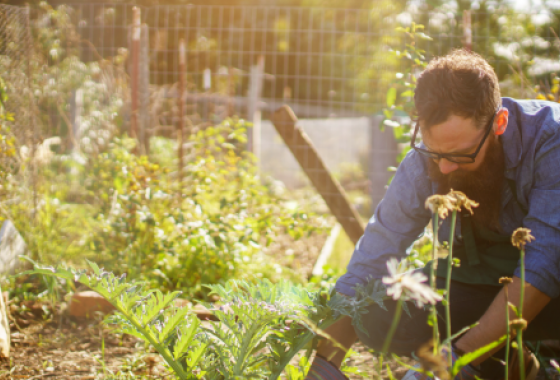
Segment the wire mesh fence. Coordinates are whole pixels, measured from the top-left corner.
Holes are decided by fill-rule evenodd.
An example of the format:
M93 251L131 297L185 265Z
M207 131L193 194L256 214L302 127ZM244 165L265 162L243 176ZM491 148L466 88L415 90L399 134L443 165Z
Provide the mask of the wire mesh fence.
M441 11L395 13L397 9L342 9L251 6L169 6L161 5L142 8L142 21L149 27L149 72L150 84L158 86L173 85L179 81L179 40L184 39L187 45L186 64L188 104L206 119L211 118L219 104L229 103L229 112L244 114L251 80L251 68L257 64L260 56L264 61L264 79L262 87L262 106L266 112L275 110L282 102L288 102L299 115L306 117L351 116L376 112L383 103L389 74L394 74L395 62L388 48L398 49L401 42L395 27L413 21L427 25L426 34L433 38L423 44L429 57L466 45L463 14ZM555 58L558 52L554 31L547 27L521 39L507 24L513 21L521 23L519 16L503 11L471 11L471 47L489 59L502 78L511 70L518 45L522 44L525 53ZM87 60L114 55L119 47L127 46L128 27L132 21L132 7L128 5L81 4L73 6L81 37L92 44L82 48L82 57ZM520 16L535 19L540 15L527 13Z
M395 54L406 42L396 27L419 23L426 25L425 34L431 37L418 42L428 58L467 45L492 62L502 82L504 95L529 96L531 87L528 83L547 82L547 73L559 69L558 18L552 13L520 13L505 9L479 9L464 13L453 9L424 12L414 9L398 9L397 5L374 5L373 9L259 6L163 5L140 7L139 54L134 56L133 6L126 4L82 3L61 6L58 12L50 12L47 5L30 13L26 8L0 6L0 61L4 69L3 77L12 90L8 106L18 113L19 133L33 130L42 137L62 136L62 150L81 145L98 151L116 130L133 132L129 125L138 118L139 135L147 152L151 135L173 136L238 115L262 126L250 133L252 150L258 152L265 170L286 182L301 183L294 173L297 164L287 149L277 151L283 144L267 118L283 104L288 104L299 118L316 120L302 124L309 135L329 134L327 143L316 137L317 149L331 170L339 169L341 161L348 160L363 166L378 190L373 203L381 197L388 176L385 167L394 165L397 148L393 138L378 131L379 114L386 101L386 90L400 68ZM30 122L30 90L37 105L36 122ZM181 42L184 46L183 64L181 57Z
M32 68L30 63L33 55L33 43L29 23L29 8L1 5L0 10L0 69L6 92L7 97L4 104L6 111L18 115L14 120L14 127L12 131L19 141L26 143L32 136L32 118L31 105L32 97L29 79Z

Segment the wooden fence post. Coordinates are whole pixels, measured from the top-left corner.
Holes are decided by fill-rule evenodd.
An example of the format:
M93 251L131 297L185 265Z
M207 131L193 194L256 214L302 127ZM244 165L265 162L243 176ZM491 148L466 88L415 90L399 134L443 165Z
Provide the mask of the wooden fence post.
M463 44L464 48L468 51L472 51L472 32L471 15L471 11L469 10L464 10L463 13Z
M261 154L260 150L261 128L261 117L260 102L262 93L264 74L264 69L265 61L264 56L260 55L258 58L257 64L251 67L250 73L247 112L248 121L252 122L253 126L248 132L248 150L256 156L258 162L260 162Z
M133 23L132 28L131 51L131 120L129 133L131 138L138 139L138 108L139 72L139 53L141 30L140 20L141 18L140 8L136 7L133 7ZM138 151L137 147L136 151Z
M324 200L332 213L344 229L349 238L356 244L363 234L365 229L364 225L355 209L348 200L343 189L336 179L331 175L309 138L297 124L297 118L289 106L283 106L273 114L270 119L278 132L310 180Z
M184 39L181 39L179 45L179 74L178 97L178 110L179 114L177 127L178 163L178 172L179 194L180 198L182 194L182 182L183 160L183 140L184 118L184 104L185 100L184 98L185 78L184 78L186 67L186 44Z
M80 149L81 129L81 122L83 107L83 89L79 89L74 91L71 100L70 104L71 114L71 119L72 125L70 129L70 146L73 153L77 153Z
M141 35L139 45L139 77L138 81L139 89L139 108L138 112L139 124L139 150L140 154L149 154L149 135L148 131L150 123L149 109L150 99L150 90L149 85L150 81L149 44L149 30L148 25L142 23L141 30Z

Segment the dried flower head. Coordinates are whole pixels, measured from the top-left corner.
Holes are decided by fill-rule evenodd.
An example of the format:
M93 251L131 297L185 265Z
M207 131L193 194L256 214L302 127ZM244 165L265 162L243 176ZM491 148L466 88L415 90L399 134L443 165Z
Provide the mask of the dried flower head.
M535 239L531 234L531 230L526 228L518 228L513 232L511 242L512 240L512 245L518 248L519 249L524 249L525 245Z
M527 327L527 322L525 319L519 318L521 319L517 319L511 320L509 324L511 328L518 330L525 330Z
M428 197L425 203L425 207L430 210L434 214L438 214L441 219L445 219L447 216L449 211L455 209L454 199L444 195L440 195L436 194Z
M470 212L471 216L473 213L472 207L478 207L480 203L474 202L476 201L471 200L462 192L451 189L447 196L454 200L455 206L458 211L462 209L463 208Z
M387 295L396 300L400 299L404 301L415 301L418 307L422 307L426 304L434 304L443 298L424 283L428 278L422 273L409 270L408 264L406 260L399 262L393 257L387 263L389 276L382 278L383 283L387 285Z
M499 283L505 285L507 285L513 282L512 278L508 277L502 277L499 279Z
M435 376L441 380L448 380L449 376L448 367L447 368L448 363L446 359L446 351L436 355L433 354L433 342L432 340L427 343L423 345L418 349L417 353L418 359L423 370L433 372Z

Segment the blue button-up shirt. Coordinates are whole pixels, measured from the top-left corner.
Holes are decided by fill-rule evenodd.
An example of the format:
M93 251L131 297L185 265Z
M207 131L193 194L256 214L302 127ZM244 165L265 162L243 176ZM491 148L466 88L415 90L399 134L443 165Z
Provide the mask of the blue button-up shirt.
M550 297L560 296L560 104L544 101L503 98L503 106L509 110L508 128L501 137L505 160L505 178L515 180L517 196L516 201L506 181L504 182L500 221L502 230L509 235L518 227L529 228L536 240L526 245L526 281ZM336 290L347 295L353 295L356 284L364 284L371 278L380 278L387 274L386 262L390 257L402 258L430 221L431 215L424 205L427 198L436 193L437 185L428 178L427 158L411 150L400 165L383 199L377 207L356 247L345 274L337 281ZM444 237L449 236L449 218L442 223L439 236ZM457 218L456 239L461 240L460 218ZM514 274L520 278L519 265Z

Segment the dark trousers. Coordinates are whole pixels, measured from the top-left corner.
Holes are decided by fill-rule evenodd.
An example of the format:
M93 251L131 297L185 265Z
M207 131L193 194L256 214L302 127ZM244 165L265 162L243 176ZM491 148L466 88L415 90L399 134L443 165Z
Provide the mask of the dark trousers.
M478 321L488 308L502 287L485 285L467 284L452 281L450 291L450 306L452 334ZM390 351L399 355L408 356L432 338L432 327L427 324L429 313L428 309L418 309L412 303L407 302L411 316L403 312L397 329L391 343ZM388 299L385 303L387 311L374 304L369 307L369 313L363 316L363 325L368 332L368 336L356 329L359 338L364 344L377 351L381 351L386 336L392 322L397 302ZM524 340L560 339L560 298L554 298L529 325L523 336ZM504 369L502 364L495 360L486 360L481 366L483 379L498 379L503 377ZM445 317L445 307L439 302L437 306L439 331L442 340L446 338ZM505 349L501 349L493 357L503 360L505 355ZM445 288L445 280L438 277L437 282L438 288Z

